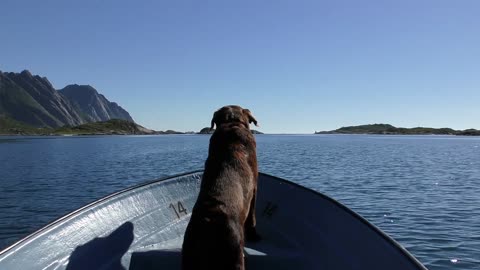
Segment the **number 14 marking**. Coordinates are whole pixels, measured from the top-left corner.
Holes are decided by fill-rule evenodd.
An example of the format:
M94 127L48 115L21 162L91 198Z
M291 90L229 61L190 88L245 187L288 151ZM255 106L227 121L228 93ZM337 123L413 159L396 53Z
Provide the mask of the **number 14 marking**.
M169 206L169 208L172 208L176 215L179 220L182 215L188 215L187 210L179 200L176 205L172 203Z

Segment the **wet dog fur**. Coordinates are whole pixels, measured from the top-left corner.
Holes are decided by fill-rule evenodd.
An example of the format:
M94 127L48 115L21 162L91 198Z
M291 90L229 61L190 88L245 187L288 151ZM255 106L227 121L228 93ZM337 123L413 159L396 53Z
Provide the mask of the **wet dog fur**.
M201 184L199 196L193 209L191 219L187 227L182 248L182 270L196 269L227 270L232 269L241 270L245 269L243 250L246 239L256 241L259 237L256 231L255 206L258 176L255 139L249 127L250 123L258 124L249 110L236 105L224 106L214 113L211 123L211 129L216 125L216 129L210 139L209 151Z

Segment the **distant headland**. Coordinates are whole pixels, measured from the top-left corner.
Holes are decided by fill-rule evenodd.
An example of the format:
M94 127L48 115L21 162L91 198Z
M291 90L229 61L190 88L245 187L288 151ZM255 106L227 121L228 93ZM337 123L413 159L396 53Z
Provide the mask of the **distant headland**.
M209 134L213 132L208 127L196 132L181 132L172 130L160 131L151 130L135 123L130 114L118 104L110 101L93 87L89 85L83 85L71 84L59 90L55 89L46 77L31 74L27 69L19 73L0 71L0 135L152 135L175 134ZM253 130L256 135L263 133Z
M408 128L396 127L389 124L369 124L367 125L352 126L342 127L335 130L329 131L325 131L315 132L315 134L366 134L389 135L448 135L471 136L480 136L480 130L472 129L460 130L456 130L449 128L436 128L422 127Z
M161 131L157 131L149 129L130 121L121 119L113 119L106 121L101 121L74 126L66 125L58 128L44 127L40 128L31 126L14 120L12 119L0 116L0 135L48 136L62 136L85 135L160 135L183 134L211 134L214 132L208 128L204 128L198 132L182 132L171 130ZM264 134L256 130L252 130L252 133L257 134Z

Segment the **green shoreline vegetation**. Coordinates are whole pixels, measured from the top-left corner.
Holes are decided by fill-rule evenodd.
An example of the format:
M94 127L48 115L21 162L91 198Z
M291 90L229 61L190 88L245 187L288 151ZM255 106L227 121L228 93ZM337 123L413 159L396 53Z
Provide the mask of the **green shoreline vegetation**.
M480 136L480 130L472 129L460 130L456 130L449 128L435 128L423 127L407 128L397 127L387 124L371 124L367 125L351 126L344 127L331 131L325 131L315 132L315 134L363 134L386 135L446 135L469 136Z
M88 123L76 126L65 126L58 128L51 128L47 127L41 128L34 127L12 119L8 117L0 115L0 135L50 136L96 135L152 135L175 134L209 134L214 133L208 127L204 128L198 132L180 132L172 130L162 131L151 130L130 121L118 119L112 119L107 121ZM370 125L349 126L330 131L325 131L315 132L315 134L361 134L384 135L445 135L468 136L480 136L480 130L472 129L460 130L456 130L449 128L433 128L425 127L405 128L397 127L387 124L368 124ZM252 129L253 134L264 134L262 133Z
M6 117L0 117L0 135L26 135L45 136L49 135L53 136L70 135L138 135L161 134L167 134L167 132L159 132L147 129L139 125L129 121L116 119L100 122L88 123L77 126L65 126L58 128L51 128L47 127L41 128L33 127L11 119ZM174 134L174 131L169 131L169 134Z
M76 126L65 126L58 128L51 128L47 127L41 128L34 127L14 120L4 116L0 116L0 135L12 135L35 136L61 136L94 135L157 135L180 134L212 134L213 132L209 128L205 128L198 132L180 132L172 130L160 131L151 130L130 121L118 119L112 119L107 121L88 123ZM253 134L264 134L262 133L252 129Z

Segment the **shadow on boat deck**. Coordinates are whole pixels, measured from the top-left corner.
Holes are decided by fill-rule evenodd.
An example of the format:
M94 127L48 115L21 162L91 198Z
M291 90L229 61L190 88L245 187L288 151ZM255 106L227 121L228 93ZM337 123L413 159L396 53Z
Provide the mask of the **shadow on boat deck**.
M68 270L102 269L104 269L107 265L109 270L126 270L121 263L122 256L127 253L128 250L134 239L133 228L134 230L134 225L130 222L126 222L119 227L108 236L103 238L95 238L83 245L77 246L70 256L68 264L66 268Z

